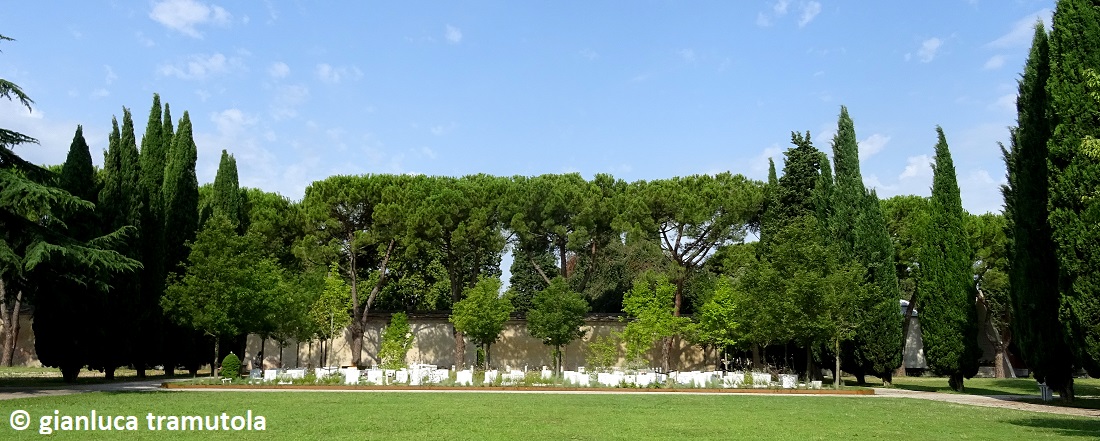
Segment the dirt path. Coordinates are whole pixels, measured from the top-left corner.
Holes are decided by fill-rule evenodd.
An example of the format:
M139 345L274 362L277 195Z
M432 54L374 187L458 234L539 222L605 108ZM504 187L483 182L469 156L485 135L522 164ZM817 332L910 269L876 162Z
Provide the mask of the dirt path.
M1100 417L1100 410L1086 409L1021 402L1022 399L1033 399L1037 396L1029 395L997 395L987 396L916 391L888 388L875 388L875 397L897 397L922 399L967 405L1013 409L1026 411L1089 417Z

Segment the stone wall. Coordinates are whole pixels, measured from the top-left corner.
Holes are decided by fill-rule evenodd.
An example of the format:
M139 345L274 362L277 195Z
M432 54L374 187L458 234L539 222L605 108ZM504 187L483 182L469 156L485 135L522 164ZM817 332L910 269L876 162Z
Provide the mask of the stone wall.
M532 368L552 365L551 348L527 333L525 320L511 320L505 324L501 339L490 347L490 363L495 367ZM411 315L409 320L414 338L406 359L407 363L423 363L446 367L454 365L454 339L451 325L445 317L435 316L416 317ZM564 348L563 363L566 370L585 365L585 354L588 343L594 338L622 331L624 324L614 319L592 318L582 328L586 333L585 338L577 340ZM673 369L688 370L704 370L715 367L713 353L704 361L704 349L681 340L674 345L672 356ZM321 367L320 352L316 341L311 349L308 345L291 342L282 352L282 367ZM368 323L361 363L367 366L378 364L377 354L380 340L380 332L387 322L388 318L380 317ZM328 366L347 366L351 364L350 346L345 335L333 340L327 362ZM280 349L278 343L269 339L265 341L263 365L265 369L280 367ZM248 339L245 362L251 366L258 365L261 339L252 334ZM464 359L467 366L474 364L476 347L467 339ZM645 357L651 366L659 366L660 348L655 348ZM625 365L625 345L620 345L618 365Z
M34 337L32 329L31 315L27 313L23 313L18 316L20 322L13 362L13 366L36 367L42 367L35 352ZM6 336L7 330L4 324L0 324L0 342Z

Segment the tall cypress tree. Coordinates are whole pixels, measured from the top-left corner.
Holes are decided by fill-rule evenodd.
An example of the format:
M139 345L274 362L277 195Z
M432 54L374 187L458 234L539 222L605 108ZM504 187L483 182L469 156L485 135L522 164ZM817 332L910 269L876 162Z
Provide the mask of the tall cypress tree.
M977 325L969 246L965 229L966 213L963 209L953 162L942 128L937 126L938 141L935 148L932 194L930 200L930 219L920 252L920 278L917 290L917 298L925 352L929 368L936 374L949 376L949 384L954 390L963 391L963 380L976 374L980 350L977 345Z
M66 381L74 380L82 367L88 364L95 352L92 348L100 334L94 315L88 313L93 310L100 296L95 274L83 268L63 262L46 264L37 274L34 316L32 324L35 336L35 348L39 359L45 366L58 367ZM59 188L93 204L97 202L95 175L88 146L82 134L82 127L78 126L60 175ZM67 227L66 232L76 240L87 241L97 236L95 213L89 210L69 214L60 219Z
M167 156L162 194L165 220L165 272L181 274L190 250L185 243L194 241L198 228L198 187L195 169L197 157L197 150L193 140L191 124L189 114L185 111L179 123ZM162 316L161 331L165 346L173 349L161 354L166 371L180 364L192 371L196 372L199 364L206 359L207 352L200 334L183 328ZM166 132L170 124L166 120ZM165 113L169 117L167 105Z
M163 187L163 199L165 206L165 235L166 269L171 272L178 272L180 264L186 261L189 252L185 243L194 240L198 226L198 187L195 169L197 158L197 150L192 137L192 130L189 114L185 111L178 125L178 133L174 136L172 146L168 154Z
M154 94L145 132L142 137L140 155L141 175L140 179L143 205L141 230L143 266L141 284L142 290L134 319L144 329L158 329L161 318L159 300L165 287L164 248L164 208L162 191L166 158L171 142L171 134L165 135L166 129L162 120L162 108L159 94ZM160 348L166 347L159 339L161 333L153 331L138 335L132 362L139 378L145 378L145 368L159 360ZM167 129L171 129L170 122Z
M1074 353L1067 343L1064 329L1059 320L1058 265L1048 217L1048 142L1051 136L1050 104L1046 89L1050 74L1049 46L1048 35L1042 23L1037 23L1030 53L1018 86L1017 108L1018 112L1017 127L1011 132L1011 150L1003 151L1007 168L1007 183L1003 188L1009 252L1009 287L1014 309L1013 318L1014 340L1036 379L1059 392L1064 400L1073 397L1072 380Z
M1050 76L1047 87L1055 125L1048 146L1049 182L1049 218L1059 268L1060 317L1068 335L1069 347L1075 350L1079 363L1093 376L1100 376L1100 314L1100 230L1096 226L1100 221L1100 162L1086 153L1082 143L1089 138L1100 138L1100 102L1090 95L1088 70L1100 69L1100 0L1061 0L1057 5L1053 18L1053 30L1050 36Z
M232 223L239 234L243 234L247 223L245 219L246 215L241 195L235 158L225 150L223 150L213 186L211 201L212 214L222 214Z
M867 270L865 277L868 287L859 303L866 306L858 310L860 316L854 320L863 325L857 328L854 338L845 344L843 357L846 370L856 375L862 384L865 374L875 374L889 384L894 369L901 364L902 342L902 321L898 314L898 281L894 266L894 249L886 225L886 220L876 193L867 191L862 180L858 155L858 144L853 122L846 107L842 106L836 135L833 140L833 158L837 185L829 202L832 212L829 222L831 233L848 259L857 261Z
M132 117L129 109L124 108L121 132L112 131L113 142L109 145L104 164L104 185L100 195L100 209L103 224L108 231L132 225L140 233L144 208L139 153L137 148ZM143 307L141 303L141 273L115 274L111 280L111 286L97 307L97 313L102 319L103 337L96 347L97 356L92 367L103 370L108 377L113 377L114 370L119 366L131 363L132 350L138 346L138 340L130 328L123 325L141 314ZM133 259L141 259L142 241L139 233L129 237L115 249L122 254Z

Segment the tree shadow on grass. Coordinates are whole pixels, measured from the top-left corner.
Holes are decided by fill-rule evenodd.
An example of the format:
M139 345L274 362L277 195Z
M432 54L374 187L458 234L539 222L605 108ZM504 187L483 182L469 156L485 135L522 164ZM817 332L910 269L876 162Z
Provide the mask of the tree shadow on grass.
M1075 419L1040 417L1027 418L1007 421L1011 424L1021 426L1052 430L1056 433L1063 436L1077 436L1091 439L1095 439L1100 436L1100 419Z

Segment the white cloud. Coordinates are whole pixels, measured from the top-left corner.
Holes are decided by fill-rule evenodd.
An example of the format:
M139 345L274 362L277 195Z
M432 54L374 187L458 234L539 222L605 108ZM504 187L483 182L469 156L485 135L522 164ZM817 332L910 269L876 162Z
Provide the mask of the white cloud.
M256 117L248 115L236 108L232 108L218 112L211 116L211 121L214 122L215 126L220 133L234 135L239 133L249 126L254 125L257 121Z
M859 160L862 161L880 152L890 140L891 137L876 133L875 133L858 143L859 151Z
M897 194L898 186L896 185L887 185L881 182L881 180L874 174L872 174L863 176L863 182L865 186L875 191L879 198L884 198L893 196Z
M114 72L111 66L107 65L104 65L105 73L105 84L108 85L112 84L118 77Z
M281 62L276 62L271 65L268 70L269 75L274 78L278 79L285 78L289 74L290 70L289 66L285 63Z
M969 172L964 176L960 175L959 186L964 207L969 213L978 214L989 212L1001 212L1003 208L1003 197L1000 186L1005 183L1004 177L995 180L986 169L977 169Z
M810 1L800 6L801 14L798 23L798 27L803 27L811 22L821 11L821 4L816 1Z
M1044 24L1049 31L1051 27L1053 11L1047 7L1026 16L1016 21L1009 32L988 43L986 47L1001 49L1011 49L1026 48L1030 47L1034 34L1034 27L1038 20L1043 20Z
M773 12L778 16L786 15L790 1L788 0L778 0L773 6Z
M932 159L928 154L908 157L907 160L907 164L905 168L898 178L900 180L917 178L930 177L932 173L931 169Z
M303 85L279 85L276 89L270 109L273 118L277 121L296 117L298 107L305 103L309 96L309 91L307 87Z
M943 43L943 40L936 38L930 38L923 41L920 48L918 49L917 54L921 62L926 63L931 62L937 54ZM908 60L908 54L906 56Z
M317 78L324 82L334 84L338 83L347 78L358 79L362 77L362 71L355 67L335 67L325 63L317 64L315 71Z
M767 27L771 25L772 21L768 15L763 12L759 12L757 16L756 23L759 27Z
M751 174L766 180L769 166L768 160L773 159L776 163L777 173L781 172L782 168L782 161L779 157L782 151L779 144L774 144L762 150L760 154L753 158L751 168Z
M692 63L696 61L696 56L695 52L691 49L681 49L678 53L685 62Z
M445 125L437 125L430 128L431 133L436 136L441 136L451 132L458 127L458 123L452 122Z
M1001 68L1005 62L1005 57L999 54L993 56L984 64L983 68L987 70L993 70Z
M155 42L151 39L146 36L141 31L135 33L135 36L140 44L145 47L151 47L155 46Z
M463 37L463 35L460 29L451 25L446 25L444 34L447 41L452 44L459 44Z
M203 80L212 76L224 74L244 68L243 62L237 57L230 58L220 53L209 55L193 55L186 61L181 63L161 65L158 69L159 74L165 76L173 76L185 80Z
M593 50L588 48L580 50L579 54L583 57L590 60L594 60L599 58L599 54Z
M1011 93L1002 96L989 106L991 109L1004 111L1011 112L1016 112L1016 105L1017 93Z
M102 98L106 97L110 95L110 92L105 88L96 88L98 89L94 89L91 93L92 98Z
M215 5L209 6L199 1L191 0L165 0L154 4L149 16L155 21L169 28L195 38L202 38L202 34L197 30L195 26L207 24L228 25L232 16L222 7Z

